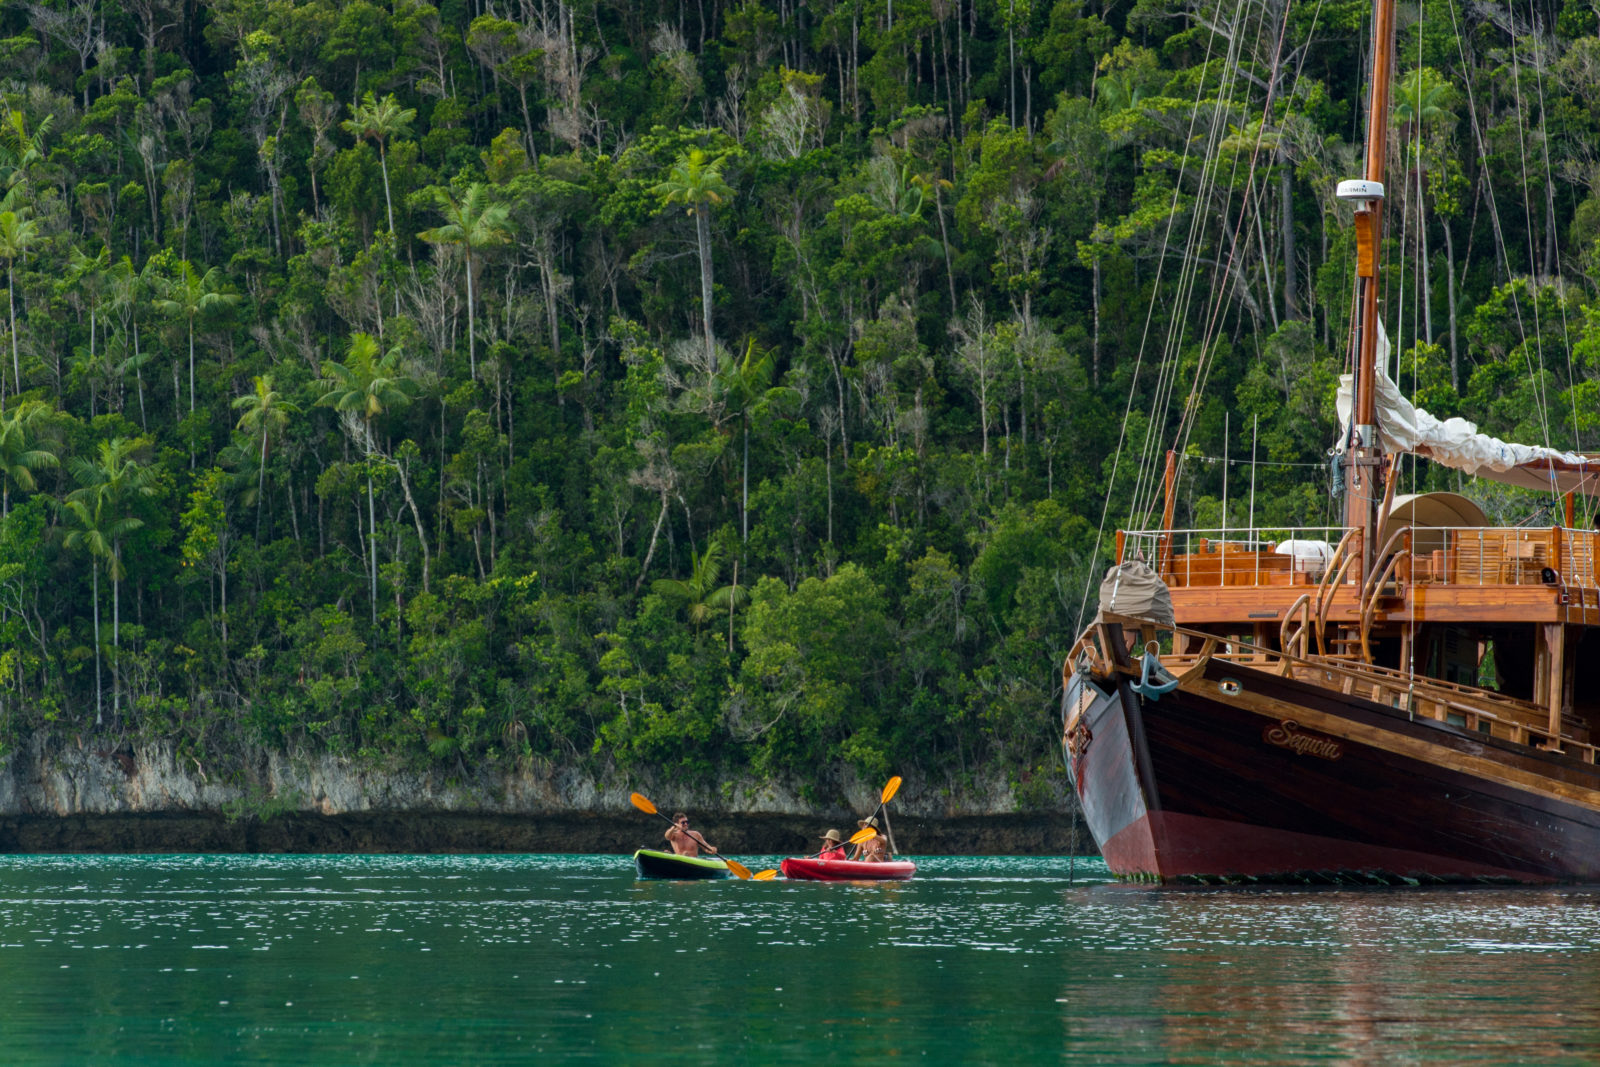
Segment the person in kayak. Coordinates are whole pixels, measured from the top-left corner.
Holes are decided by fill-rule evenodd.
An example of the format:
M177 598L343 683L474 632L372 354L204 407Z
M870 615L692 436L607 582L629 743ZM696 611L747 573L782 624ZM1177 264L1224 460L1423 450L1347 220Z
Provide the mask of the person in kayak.
M861 862L886 862L890 859L885 836L880 832L856 845L852 859ZM876 817L858 821L858 828L863 830L868 828L877 829Z
M714 856L719 851L707 842L699 832L689 829L689 817L684 813L678 812L673 815L673 825L663 833L677 855L691 857L698 856L702 847Z
M817 858L824 860L847 860L847 853L841 842L842 838L840 832L836 829L830 829L820 838L824 843L824 848Z

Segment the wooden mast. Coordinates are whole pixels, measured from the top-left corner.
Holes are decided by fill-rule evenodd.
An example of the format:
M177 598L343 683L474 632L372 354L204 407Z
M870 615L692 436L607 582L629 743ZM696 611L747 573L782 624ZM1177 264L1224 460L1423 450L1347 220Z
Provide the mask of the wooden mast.
M1394 0L1374 0L1372 51L1373 63L1366 154L1364 196L1340 189L1340 195L1358 201L1355 219L1358 249L1357 286L1358 313L1354 329L1355 368L1351 440L1346 442L1346 526L1362 530L1362 574L1370 573L1378 548L1375 537L1383 491L1381 483L1383 458L1376 442L1374 385L1379 324L1379 266L1381 261L1382 211L1394 42Z

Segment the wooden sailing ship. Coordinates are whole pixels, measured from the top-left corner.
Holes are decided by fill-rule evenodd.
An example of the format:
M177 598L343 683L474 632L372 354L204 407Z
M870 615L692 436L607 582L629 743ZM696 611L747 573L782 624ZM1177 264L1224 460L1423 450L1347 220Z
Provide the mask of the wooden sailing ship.
M1113 874L1156 881L1525 882L1600 880L1600 602L1596 531L1575 523L1575 494L1594 494L1600 458L1496 442L1457 420L1443 425L1410 408L1382 375L1378 291L1387 115L1394 32L1393 0L1377 0L1365 179L1341 183L1339 196L1354 201L1358 262L1349 410L1340 446L1346 502L1344 528L1281 534L1173 529L1173 465L1169 454L1162 526L1121 532L1097 617L1074 646L1064 666L1063 742L1083 814ZM1553 526L1493 527L1470 501L1450 493L1396 498L1396 454L1402 451L1538 490L1566 505Z

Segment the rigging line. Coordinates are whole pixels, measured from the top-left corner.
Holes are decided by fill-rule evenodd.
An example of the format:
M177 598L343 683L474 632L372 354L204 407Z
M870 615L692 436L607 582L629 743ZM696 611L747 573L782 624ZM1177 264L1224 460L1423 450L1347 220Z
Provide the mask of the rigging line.
M1413 102L1414 140L1414 157L1416 162L1417 268L1412 274L1416 288L1417 326L1424 341L1433 344L1427 237L1428 222L1425 195L1425 174L1423 158L1424 125L1421 105L1423 58L1423 41L1426 18L1425 5L1419 5L1419 18L1416 28L1417 56L1415 69L1417 94ZM1414 336L1412 345L1413 359L1410 400L1415 407L1419 375L1416 355L1417 343ZM1398 485L1403 485L1408 467L1400 457L1392 474ZM1396 383L1401 382L1401 361L1396 353ZM1415 491L1415 463L1410 468L1413 475L1412 488ZM1410 191L1408 182L1407 195L1409 199Z
M1234 88L1240 79L1237 75L1247 30L1236 16L1236 29L1231 42L1234 48L1229 57L1233 77L1221 84L1213 102L1211 134L1205 157L1211 162L1203 171L1205 182L1197 192L1195 204L1195 231L1197 238L1203 233L1202 226L1214 217L1225 218L1225 205L1211 206L1218 198L1222 169L1218 158L1223 140L1223 130L1232 113ZM1210 274L1210 305L1213 311L1226 295L1229 264L1219 258L1210 262L1218 269ZM1195 401L1201 394L1192 382L1175 435L1175 444L1182 451L1187 440L1186 426L1195 418ZM1196 363L1196 375L1214 348L1217 332L1215 315L1202 328L1198 342L1199 358ZM1191 273L1191 284L1183 305L1181 322L1186 323L1196 293L1199 271ZM1228 184L1236 186L1241 157L1236 153L1232 156ZM1201 262L1197 246L1191 257L1192 262ZM1176 365L1172 386L1177 386Z
M1244 284L1241 276L1232 269L1243 234L1249 232L1253 211L1259 211L1259 202L1253 198L1255 166L1260 157L1261 137L1265 124L1264 119L1252 148L1251 164L1245 181L1237 225L1225 234L1230 238L1229 257L1217 264L1220 269L1213 274L1211 307L1212 311L1200 340L1200 357L1197 361L1188 399L1176 431L1176 448L1181 453L1187 452L1199 411L1196 399L1204 394L1211 370L1215 366L1221 333L1221 314L1230 285L1236 290ZM1269 92L1276 87L1282 39L1280 35L1274 57ZM1231 108L1231 97L1218 100L1218 116L1226 117ZM1235 153L1229 186L1238 186L1239 156ZM1270 114L1270 97L1264 116Z
M1203 164L1213 157L1222 111L1214 110L1203 153L1195 203L1191 208L1178 283L1178 292L1169 322L1156 386L1152 391L1150 413L1136 488L1130 500L1129 526L1138 526L1140 513L1153 509L1156 496L1155 460L1180 365L1181 343L1197 273L1193 268L1196 257L1194 251L1206 219L1205 205L1214 176L1214 169ZM1219 90L1225 94L1236 76L1237 64L1235 52L1242 35L1236 33L1229 38ZM1197 80L1184 146L1193 145L1207 83L1203 76ZM1173 193L1172 212L1168 220L1169 239L1182 193L1182 180L1188 166L1188 154L1185 150ZM1213 25L1208 40L1208 57L1202 69L1211 67L1210 48L1220 31ZM1150 310L1152 315L1159 295L1159 284L1152 292Z
M1232 272L1231 267L1239 248L1240 234L1244 232L1253 211L1259 213L1261 205L1254 195L1257 164L1260 157L1263 133L1271 117L1277 91L1283 49L1288 23L1288 6L1284 4L1272 55L1271 72L1263 105L1261 123L1257 129L1244 186L1244 198L1239 209L1239 224L1231 232L1228 260L1218 284L1226 286ZM1207 330L1213 337L1196 368L1194 395L1202 395L1215 361L1215 332L1219 327L1223 301L1218 299L1213 304ZM1185 446L1194 424L1194 406L1190 405L1186 412L1187 428L1184 434ZM1233 276L1233 285L1236 290L1242 283L1240 278Z
M1112 470L1107 482L1107 506L1102 509L1091 559L1099 559L1104 539L1106 522L1110 512L1126 440L1128 423L1138 391L1138 385L1149 339L1161 279L1165 265L1165 257L1158 257L1155 278L1132 374L1129 383L1129 393L1120 429L1118 442L1112 458ZM1080 620L1084 617L1089 596L1096 583L1096 568L1091 567L1086 575L1083 594L1078 614ZM1180 181L1175 186L1165 236L1170 238L1173 227L1181 184L1182 167L1187 167L1187 154L1180 169ZM1207 36L1204 60L1208 64L1212 56L1216 34L1214 27ZM1203 82L1196 85L1197 99L1203 88ZM1192 134L1195 112L1192 110L1190 130ZM1144 451L1148 451L1149 427ZM1138 484L1136 479L1135 497Z
M1416 195L1418 225L1417 238L1419 270L1417 280L1420 294L1417 301L1423 339L1430 345L1435 343L1432 315L1431 258L1428 242L1428 222L1426 196L1426 170L1424 164L1424 124L1419 107L1415 127L1415 149L1417 178ZM1421 74L1424 67L1423 37L1427 22L1425 7L1419 6L1419 20L1416 28L1418 96L1421 96ZM1411 400L1415 406L1418 379L1415 358L1413 366ZM1414 490L1416 464L1410 466ZM1395 476L1403 478L1405 469L1403 464Z
M1196 267L1199 262L1198 246L1212 213L1209 207L1218 183L1217 151L1229 111L1234 85L1238 82L1239 54L1243 47L1244 33L1238 13L1244 4L1240 1L1232 21L1234 30L1227 38L1229 46L1209 114L1210 121L1190 215L1179 293L1169 319L1162 379L1152 406L1151 433L1164 436L1166 413L1170 411L1181 367L1182 339L1188 328L1188 312L1193 302L1200 273ZM1191 131L1201 112L1204 85L1197 85L1197 95L1192 116ZM1154 509L1153 473L1148 510ZM1184 410L1191 411L1194 397L1192 392ZM1182 453L1183 447L1180 440L1175 442L1175 450ZM1202 353L1208 344L1202 339ZM1237 171L1237 156L1233 162Z
M1491 226L1496 238L1497 250L1508 279L1512 273L1506 246L1503 227L1494 193L1483 132L1479 125L1475 98L1470 77L1464 77L1468 97L1469 127L1473 134L1480 166L1479 177L1482 184L1484 199L1489 208ZM1461 31L1456 19L1455 6L1447 5L1451 13L1452 24L1462 71L1468 70ZM1526 327L1522 316L1521 303L1514 286L1507 285L1509 298L1521 334L1526 340ZM1507 32L1513 41L1513 57L1515 58L1515 27L1514 22Z
M1147 487L1146 478L1152 477L1149 470L1159 435L1159 417L1170 360L1163 360L1159 367L1157 382L1152 391L1152 421L1146 425L1145 437L1140 450L1141 462L1136 471L1135 486L1130 497L1130 526L1134 523L1139 510L1139 503L1151 489ZM1169 205L1163 247L1170 247L1172 233L1175 226L1182 195L1183 177L1188 167L1188 155L1186 151L1182 156ZM1161 279L1165 272L1165 257L1158 257L1156 275L1141 342L1138 366L1142 367L1151 329ZM1191 107L1189 125L1184 142L1186 146L1192 142L1198 113L1198 102L1204 91L1203 77L1195 86L1196 103ZM1207 57L1204 65L1208 67L1217 31L1213 25L1207 39ZM1179 269L1180 292L1187 278L1187 270ZM1137 377L1131 384L1129 412L1136 392ZM1190 245L1186 239L1185 250Z
M1562 335L1567 371L1567 395L1572 408L1572 443L1574 448L1579 448L1578 433L1579 421L1577 401L1576 374L1572 356L1572 343L1567 309L1566 286L1563 280L1558 290L1558 305L1561 315ZM1547 129L1540 140L1545 179L1552 199L1546 203L1553 204L1554 177L1550 159L1548 134ZM1561 268L1561 239L1559 231L1553 226L1553 212L1548 220L1551 225L1551 239L1555 246L1555 253L1557 278L1564 278L1564 273ZM1540 115L1545 116L1548 112L1544 91L1544 66L1535 67Z
M1186 246L1184 280L1169 328L1168 356L1163 365L1167 371L1155 402L1151 428L1156 435L1165 436L1177 394L1183 365L1184 337L1190 330L1190 310L1195 301L1201 276L1199 248L1204 242L1207 225L1217 212L1211 205L1217 196L1220 168L1214 163L1203 167L1191 209L1190 236ZM1211 124L1203 157L1214 161L1229 110L1233 81L1221 87L1219 98L1211 102ZM1179 427L1194 417L1197 394L1191 389L1180 408ZM1198 345L1203 360L1212 343L1208 335L1203 334ZM1184 434L1175 430L1174 448L1181 452L1184 446ZM1213 302L1220 298L1220 280L1212 276ZM1153 472L1148 507L1152 513L1156 505Z
M1177 380L1183 336L1187 331L1187 309L1192 301L1198 273L1194 268L1197 258L1196 249L1207 218L1206 208L1215 179L1215 168L1210 165L1220 129L1218 111L1212 110L1209 115L1210 124L1205 133L1195 192L1189 208L1183 254L1178 279L1178 289L1168 319L1158 382L1151 395L1151 421L1147 428L1146 461L1153 460L1161 439ZM1185 140L1184 167L1178 176L1174 192L1174 208L1181 201L1183 178L1200 123L1207 86L1204 76L1196 83ZM1235 50L1239 44L1239 34L1229 36L1223 70L1224 77L1216 87L1219 94L1226 95L1236 66ZM1154 475L1147 465L1144 469L1151 479L1149 493L1151 500L1154 495ZM1136 515L1145 494L1141 492L1133 503ZM1156 290L1152 295L1152 309L1160 294Z
M1267 461L1257 460L1253 465L1260 467L1287 469L1310 469L1325 470L1328 464L1285 461ZM1185 460L1211 464L1219 464L1226 463L1233 466L1250 465L1252 461L1189 453L1185 453Z
M1525 336L1523 347L1525 362L1528 366L1531 383L1534 389L1545 446L1552 448L1545 383L1542 371L1544 367L1541 314L1539 306L1537 252L1534 246L1535 229L1532 218L1531 204L1527 195L1528 183L1526 123L1519 121L1515 123L1517 131L1529 259L1530 298L1534 327L1534 348L1538 358L1537 367L1528 353ZM1518 116L1523 115L1522 88L1522 68L1518 51L1514 9L1508 7L1507 15L1511 22L1511 45L1514 99ZM1539 26L1536 18L1532 22L1534 46L1537 53L1539 38ZM1546 117L1541 111L1541 125Z
M1397 293L1394 342L1388 358L1392 359L1395 381L1399 382L1400 352L1405 339L1404 321L1406 286L1407 240L1410 217L1410 183L1403 179L1400 183L1399 255L1395 256L1398 276L1395 280L1395 289ZM1403 152L1399 163L1403 173L1406 165ZM1380 373L1389 375L1390 367L1380 368Z

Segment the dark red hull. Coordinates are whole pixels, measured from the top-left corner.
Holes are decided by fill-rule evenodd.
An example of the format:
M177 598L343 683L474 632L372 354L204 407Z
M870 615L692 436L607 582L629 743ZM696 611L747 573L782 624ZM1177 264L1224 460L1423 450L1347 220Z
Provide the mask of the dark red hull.
M1089 726L1088 743L1069 755L1084 816L1113 874L1164 881L1329 881L1334 882L1481 881L1550 882L1600 881L1600 769L1573 759L1477 734L1339 693L1220 661L1210 661L1202 677L1156 699L1139 695L1130 679L1074 680L1068 706L1076 706L1079 686L1091 684L1082 719Z

